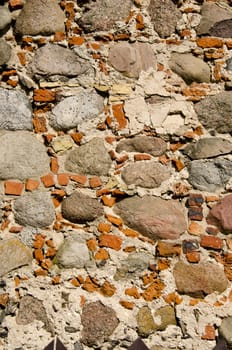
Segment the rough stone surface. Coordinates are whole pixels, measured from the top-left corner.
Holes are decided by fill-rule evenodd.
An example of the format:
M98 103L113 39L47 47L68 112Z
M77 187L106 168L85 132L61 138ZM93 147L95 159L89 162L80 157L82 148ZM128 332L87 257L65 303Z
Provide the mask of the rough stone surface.
M155 331L155 325L153 317L150 308L147 306L143 306L145 307L140 308L136 316L136 319L138 327L138 334L143 337L147 337L148 336Z
M11 47L4 39L0 39L0 66L7 64L7 63L9 60L11 56Z
M64 242L59 249L56 255L55 260L58 265L65 268L83 268L90 259L89 252L86 244L82 242L80 242L80 239L73 237L68 237Z
M188 145L183 149L183 153L187 155L192 159L195 160L205 158L209 158L230 153L231 153L232 149L232 143L226 139L216 137L212 138L203 138L196 142Z
M58 45L52 44L48 44L36 50L31 66L31 69L33 74L39 77L42 76L55 76L53 75L72 77L77 76L86 72L89 68L89 64L82 59L70 49L62 47Z
M18 224L25 226L29 226L42 228L51 225L55 218L55 211L51 199L49 192L35 192L33 193L24 195L15 201L14 208L15 219Z
M153 257L150 255L146 253L140 252L136 252L130 254L127 259L123 260L114 277L115 280L120 280L126 278L130 276L135 276L148 268L150 263L153 261Z
M110 49L109 54L109 63L118 71L122 73L126 76L131 77L138 78L141 71L147 71L151 67L155 68L156 62L154 54L150 46L146 43L138 43L138 42L131 44L122 42L115 45Z
M175 4L170 0L151 0L148 9L149 14L151 18L151 21L154 27L154 29L159 35L161 38L167 37L174 33L175 33L175 28L177 24L178 20L180 20L181 16L181 13Z
M199 25L197 28L197 33L200 35L206 34L210 34L210 29L218 22L224 21L224 20L232 18L232 11L229 10L221 7L214 3L213 3L208 2L204 3L202 7L201 12L202 17Z
M179 260L176 264L173 271L178 292L192 296L198 297L202 297L211 293L216 292L222 293L226 289L228 285L228 281L226 277L222 268L217 265L213 263L200 263L197 265L189 265Z
M22 131L13 132L9 131L0 133L0 178L3 179L12 179L12 178L21 180L26 179L32 177L36 177L45 174L49 172L49 159L47 155L46 150L44 146L41 142L36 139L36 137L28 132ZM30 153L27 151L30 150Z
M114 331L118 325L119 321L115 312L113 309L104 305L99 301L94 302L88 303L84 305L81 316L81 320L83 328L82 333L82 342L88 346L92 346L100 341L107 341L109 337Z
M0 7L0 32L5 31L3 30L7 29L11 22L11 14L7 7L1 6Z
M15 130L26 130L33 131L32 116L32 109L31 104L27 96L23 93L19 91L13 90L8 90L0 87L0 129ZM0 46L1 48L1 43Z
M149 196L145 196L141 198L135 196L135 197L125 199L118 203L115 209L116 213L120 214L126 224L140 233L153 239L161 238L162 239L176 239L185 231L186 227L185 217L184 217L182 205L175 201L166 201L160 198Z
M228 71L232 71L232 58L228 58L230 59L226 60L226 68Z
M103 175L107 175L110 169L112 161L105 147L102 139L98 138L92 138L89 142L70 152L70 153L67 157L65 164L65 167L67 171L75 172L81 174L87 174L100 176Z
M230 19L229 19L215 23L211 28L210 31L210 35L217 37L230 38L232 37L232 18ZM232 16L232 13L231 14Z
M65 98L65 99L55 106L55 107L52 111L51 124L55 129L60 130L68 130L79 126L83 122L92 119L102 113L104 106L102 97L93 91L87 92L83 90L78 95Z
M218 189L223 188L228 181L232 175L232 162L229 160L221 158L217 158L210 160L195 160L189 163L188 166L189 176L188 180L193 187L200 190L212 192L216 191Z
M181 76L185 81L187 84L191 84L193 82L199 82L197 83L206 82L210 82L210 69L209 65L199 58L195 57L191 54L187 53L185 54L173 53L171 56L169 63L170 68L177 74Z
M217 226L223 233L228 234L232 233L232 220L231 216L232 204L232 195L227 195L229 196L226 196L222 199L217 204L213 206L209 213L207 217L207 221L209 224Z
M85 223L89 221L92 221L103 214L103 207L98 201L98 200L80 192L74 192L62 202L62 214L64 218L72 222L79 223Z
M50 0L49 2L41 0L31 0L26 2L16 21L15 30L16 34L21 35L50 35L56 32L62 32L66 29L64 23L66 18L64 13L61 9L58 4L56 0Z
M135 137L127 139L125 139L119 142L116 148L116 151L119 152L125 151L130 152L135 152L146 153L150 154L154 156L159 156L163 154L166 151L167 147L166 142L160 138L153 137L147 136L135 136Z
M0 241L0 252L1 258L0 273L0 277L4 276L6 274L12 270L13 270L24 265L29 265L32 261L32 254L30 249L22 243L19 239L15 238L11 238L13 239L8 239Z
M155 327L153 328L157 331L163 331L170 325L176 325L176 320L174 307L167 305L157 310L154 314Z
M232 129L231 123L232 107L232 91L224 91L220 93L213 96L208 96L203 100L199 102L195 105L195 110L198 116L199 120L206 129L211 130L215 130L220 133L231 133Z
M158 162L140 162L136 163L133 163L125 167L122 172L122 178L128 186L132 184L146 188L156 188L161 185L163 181L167 180L170 176L170 172L167 166L163 165Z
M232 337L231 333L232 323L232 316L228 316L230 317L225 317L222 321L222 322L219 328L219 334L225 339L227 344L228 344L228 348L230 349L232 345Z
M101 31L107 31L112 28L116 21L125 21L129 14L132 4L132 0L120 0L116 3L111 0L106 1L102 0L96 0L98 1L91 2L86 10L81 17L78 23L83 27L86 32Z

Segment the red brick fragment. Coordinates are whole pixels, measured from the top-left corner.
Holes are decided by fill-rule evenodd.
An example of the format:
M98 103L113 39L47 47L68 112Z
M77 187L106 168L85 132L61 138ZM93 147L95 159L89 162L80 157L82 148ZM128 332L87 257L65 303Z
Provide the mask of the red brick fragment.
M11 11L17 10L22 8L24 4L23 0L9 0L9 7Z
M70 178L71 180L80 184L84 185L87 181L87 176L83 175L71 175Z
M62 173L57 175L57 180L59 185L64 186L68 185L69 181L69 174L65 173Z
M69 38L68 42L69 46L78 46L82 45L85 41L83 37L79 36L73 36Z
M140 153L142 154L135 154L134 156L134 160L136 161L149 160L151 159L151 155L147 154L146 154Z
M41 183L37 180L31 179L27 179L25 185L25 190L28 191L32 191L38 188L40 184Z
M200 253L196 251L194 251L186 253L186 258L188 262L193 263L198 263L200 260Z
M214 326L210 325L206 325L205 327L205 331L201 338L204 340L215 340L216 337L215 330Z
M122 103L120 104L116 104L112 106L112 108L113 114L118 123L119 130L120 130L126 127L127 123L127 122L123 108L123 104Z
M73 132L75 133L71 133L70 135L75 143L79 145L83 137L83 134L80 132Z
M102 186L102 182L100 178L101 177L96 176L89 179L89 186L92 188L96 188Z
M213 37L201 37L196 40L197 45L202 48L221 48L223 45L223 40L219 38Z
M37 89L33 91L35 92L34 93L33 98L35 102L51 102L55 101L55 92L51 91L52 90L42 89Z
M221 238L209 235L205 235L201 237L201 241L200 243L202 247L211 249L220 250L222 249L223 245L223 240Z
M65 40L65 33L63 32L56 32L54 35L54 37L53 41L56 42L62 41Z
M26 64L26 56L24 52L18 52L17 55L19 60L21 64L21 65L25 66Z
M59 169L58 161L57 158L53 157L51 157L50 166L51 171L55 174L57 174L57 173Z
M55 185L54 177L53 174L49 173L49 174L42 176L41 179L42 182L46 188L51 187Z
M20 196L22 193L24 188L24 184L20 182L12 181L8 180L4 182L5 190L5 194L8 195L13 195Z
M121 249L122 242L122 238L118 236L109 234L101 234L99 241L99 246L102 247L107 247L118 251L119 250Z

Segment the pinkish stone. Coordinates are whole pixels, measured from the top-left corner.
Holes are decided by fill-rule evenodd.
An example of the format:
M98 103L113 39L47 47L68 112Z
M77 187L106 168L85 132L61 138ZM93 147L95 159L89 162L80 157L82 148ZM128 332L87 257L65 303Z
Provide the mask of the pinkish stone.
M213 206L208 215L206 220L208 224L213 225L219 228L223 233L228 234L232 233L232 214L231 216L232 208L232 193L221 200L214 206Z

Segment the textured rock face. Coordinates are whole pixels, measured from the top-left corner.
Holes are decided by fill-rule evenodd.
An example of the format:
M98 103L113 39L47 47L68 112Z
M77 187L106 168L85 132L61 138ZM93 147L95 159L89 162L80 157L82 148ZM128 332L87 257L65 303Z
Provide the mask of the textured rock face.
M183 54L175 53L171 55L171 57L169 63L170 68L177 74L181 76L185 81L187 84L191 84L193 82L199 82L197 83L206 82L210 82L210 68L207 63L206 63L202 60L190 54Z
M59 249L56 255L56 263L61 266L65 268L83 268L87 264L90 259L89 252L87 247L86 244L77 239L71 237L66 239L63 244Z
M230 317L225 317L222 321L222 322L219 328L219 334L225 339L227 344L228 344L228 348L230 349L232 345L232 337L231 333L232 323L232 316L228 316Z
M15 132L2 132L0 135L0 179L10 179L14 178L22 180L32 177L36 177L45 174L49 172L49 158L47 155L44 145L39 142L36 137L28 132L20 131ZM30 153L28 152L30 149Z
M85 174L96 175L100 176L103 175L107 175L111 166L112 161L105 147L102 139L98 138L94 138L86 144L79 147L78 149L71 151L67 158L65 163L65 167L67 171L75 172L81 174Z
M224 91L214 96L209 96L195 105L195 110L198 116L199 120L206 129L211 130L215 130L220 133L231 133L232 129L231 121L232 109L232 91Z
M81 91L78 95L65 98L65 99L55 106L52 112L51 124L55 129L60 130L68 130L78 126L83 122L92 119L100 114L104 110L103 98L93 91L89 92Z
M62 214L64 218L72 222L79 223L85 223L89 221L92 221L103 214L103 206L99 203L97 199L92 198L87 195L83 194L80 192L75 192L68 197L62 202Z
M65 23L65 15L55 0L46 1L40 0L28 0L25 4L16 21L15 30L16 34L23 35L50 35L56 32L63 32L65 29L64 21Z
M0 32L2 32L6 29L7 29L11 22L11 14L7 7L5 7L1 6L0 9Z
M18 224L25 226L29 226L42 228L51 225L55 218L55 211L49 193L41 192L34 192L34 193L23 196L16 200L14 205L14 209L15 219Z
M140 308L136 316L136 319L138 327L138 334L141 336L146 337L153 333L155 330L155 325L154 321L150 308L146 306Z
M220 158L209 160L195 160L189 163L188 166L189 176L188 180L193 187L200 190L212 192L216 191L218 189L223 188L232 175L232 162L226 159Z
M180 293L187 294L191 296L200 297L210 294L216 291L222 293L226 289L228 285L228 281L225 275L223 270L218 265L210 263L201 263L197 265L188 265L181 261L179 261L175 266L173 271L178 292Z
M126 43L119 43L115 45L110 49L109 54L109 63L118 71L122 73L126 76L131 77L138 78L141 71L145 71L151 67L155 67L156 62L154 54L151 48L148 44L144 43L137 43L132 44Z
M187 155L192 159L194 160L213 157L230 153L232 150L232 143L226 139L214 137L215 138L204 138L194 143L189 144L189 145L184 148L183 153Z
M32 118L32 109L31 104L27 96L23 93L19 91L9 90L0 88L0 129L15 130L26 130L33 131ZM1 49L1 43L0 46Z
M11 46L8 44L7 43L4 39L0 39L0 66L1 66L7 63L9 60L11 56Z
M30 249L26 246L19 240L16 238L11 238L13 239L9 239L0 241L0 252L1 258L0 273L0 277L4 276L4 275L13 270L21 266L30 264L32 261L32 254Z
M170 0L151 0L149 5L148 10L154 29L159 35L162 38L170 36L173 33L175 33L175 28L179 19L181 18L181 13L174 3Z
M128 226L136 230L142 234L152 239L176 239L186 230L186 223L181 204L175 201L167 201L151 196L144 196L143 198L135 197L125 199L117 204L115 210L123 219Z
M163 154L166 150L167 146L165 141L164 141L160 138L145 136L136 136L130 139L126 139L119 142L116 148L116 151L119 152L125 151L130 152L135 152L146 153L150 154L154 156L159 156Z
M216 23L211 27L210 31L210 35L217 37L227 38L231 38L232 36L232 18L230 19L224 20ZM232 12L231 15L232 17Z
M125 21L130 12L132 4L132 0L120 0L116 3L111 0L106 1L102 0L98 0L93 2L91 2L79 21L79 24L83 27L86 32L101 31L107 31L111 29L116 21Z
M232 12L227 9L221 7L216 4L208 2L207 2L203 4L201 12L202 17L199 25L197 28L197 33L200 35L206 34L210 34L211 28L213 29L214 25L218 26L217 25L217 23L232 18Z
M100 301L89 303L84 305L81 317L82 327L83 325L82 338L82 342L87 345L90 346L97 344L100 341L107 341L109 337L115 330L119 323L115 311L111 308L103 305Z
M170 176L170 172L167 166L165 166L157 162L140 162L129 165L123 169L122 174L122 178L128 186L129 185L135 184L136 186L140 186L146 188L156 188L161 185L163 181L167 180Z
M232 219L231 215L232 207L232 195L227 195L229 196L224 197L221 201L214 206L213 206L209 213L207 217L207 221L209 224L217 226L223 233L228 234L232 233Z
M157 319L157 321L155 323L155 330L160 331L162 331L166 329L168 325L176 325L176 322L175 311L173 307L167 305L157 310L154 314L155 319Z

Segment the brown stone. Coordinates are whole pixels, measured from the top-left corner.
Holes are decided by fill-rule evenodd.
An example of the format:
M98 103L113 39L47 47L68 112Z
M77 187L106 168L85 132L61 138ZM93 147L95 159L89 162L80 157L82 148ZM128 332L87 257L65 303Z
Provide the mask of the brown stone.
M232 193L221 200L214 206L213 206L208 215L206 219L208 224L213 225L219 228L223 233L228 234L232 233L232 218L231 214L232 208Z
M166 257L176 255L180 255L181 253L181 245L179 244L166 242L162 241L158 241L157 250L157 252L159 256Z

